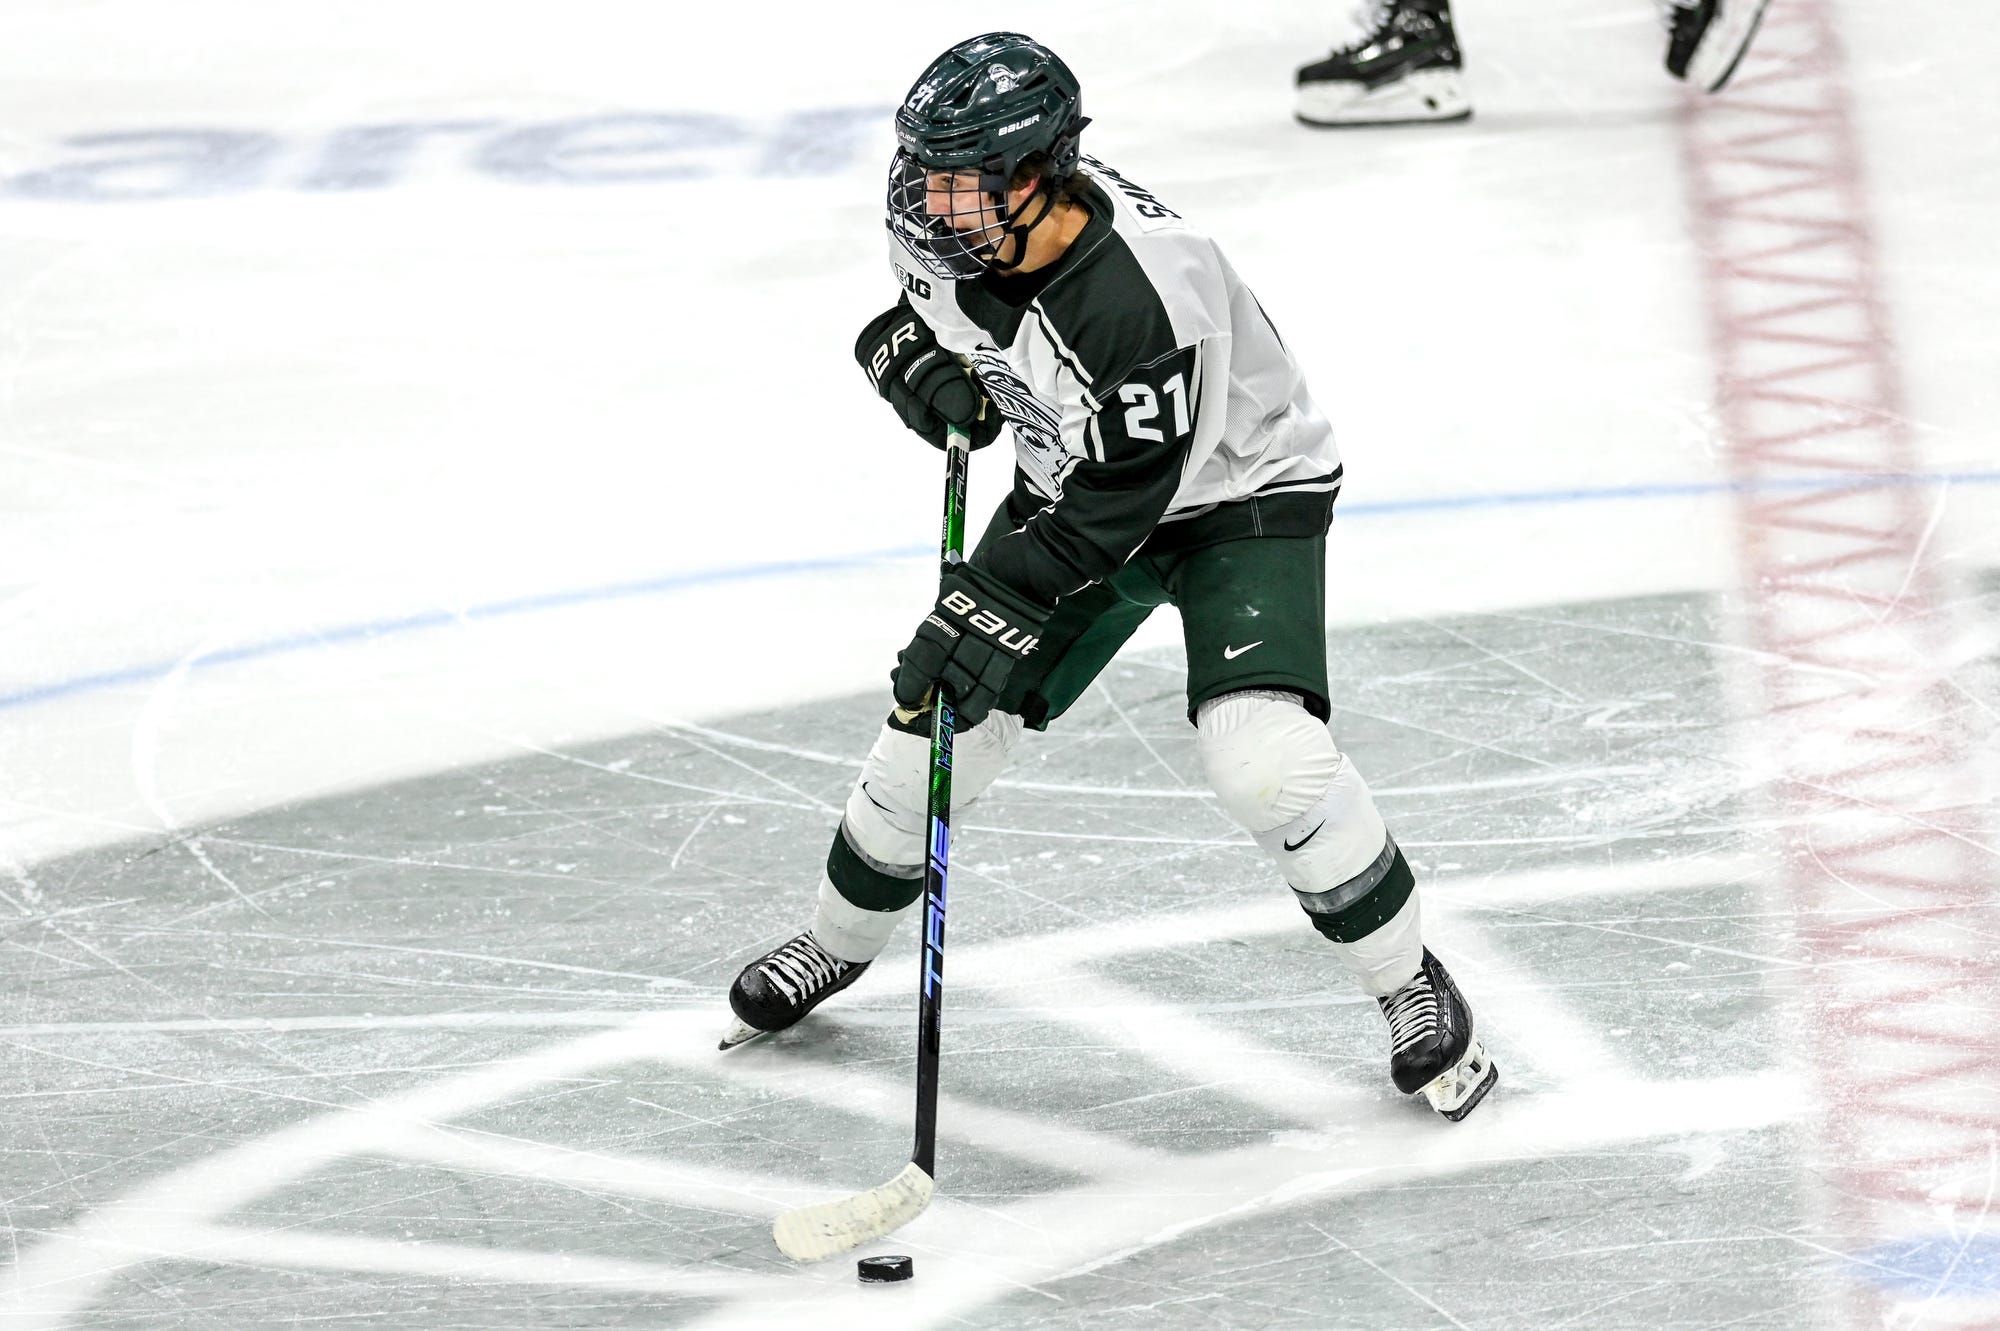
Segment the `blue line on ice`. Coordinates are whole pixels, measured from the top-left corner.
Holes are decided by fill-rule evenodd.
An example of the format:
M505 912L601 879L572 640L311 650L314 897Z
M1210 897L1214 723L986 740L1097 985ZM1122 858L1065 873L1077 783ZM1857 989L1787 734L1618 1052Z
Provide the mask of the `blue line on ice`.
M339 626L245 644L203 655L189 667L193 670L442 628L466 621L488 620L764 578L856 568L891 560L924 557L932 547L910 546L868 553L705 570L508 599L455 612L429 611L402 617ZM1992 484L2000 481L2000 471L1889 474L1850 478L1796 478L1754 482L1697 482L1497 493L1341 504L1337 512L1351 518L1524 506L1546 506L1731 495ZM179 662L153 663L75 677L0 695L0 712L86 693L151 682L171 674Z
M1987 1296L2000 1293L2000 1234L1968 1234L1962 1237L1937 1236L1889 1244L1855 1255L1862 1269L1849 1272L1860 1278L1908 1295Z

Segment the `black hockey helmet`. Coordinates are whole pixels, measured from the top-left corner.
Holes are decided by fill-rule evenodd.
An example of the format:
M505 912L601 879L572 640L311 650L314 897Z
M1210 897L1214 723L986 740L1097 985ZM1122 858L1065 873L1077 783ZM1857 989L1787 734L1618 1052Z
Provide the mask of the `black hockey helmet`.
M960 41L933 61L910 89L894 118L899 147L889 175L888 224L920 262L941 278L974 276L996 262L999 248L1011 235L1018 240L1013 262L1019 262L1027 232L1048 214L1056 190L1078 168L1080 131L1090 122L1080 112L1080 86L1068 67L1048 48L1019 33L998 32ZM926 178L936 172L979 174L980 214L997 211L998 220L982 225L953 226L953 214L930 212ZM1004 195L1019 163L1038 152L1048 154L1042 190L1011 215L1007 212ZM1020 216L1030 208L1039 208L1033 220L1023 223ZM973 213L960 209L959 221L969 222Z

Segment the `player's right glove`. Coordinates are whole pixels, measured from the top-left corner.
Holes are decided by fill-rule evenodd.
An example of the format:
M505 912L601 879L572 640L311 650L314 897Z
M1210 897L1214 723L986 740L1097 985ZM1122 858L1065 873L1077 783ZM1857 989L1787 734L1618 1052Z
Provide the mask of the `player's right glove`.
M893 684L897 706L910 713L924 708L932 686L941 683L949 690L960 726L970 728L984 719L997 702L1013 667L1037 648L1049 612L967 565L962 565L942 578L937 604L898 658Z
M976 377L938 343L930 329L905 301L869 322L857 341L854 355L880 394L896 411L906 425L940 450L945 447L947 424L964 429L974 450L993 442L1003 422L1000 413L985 396Z

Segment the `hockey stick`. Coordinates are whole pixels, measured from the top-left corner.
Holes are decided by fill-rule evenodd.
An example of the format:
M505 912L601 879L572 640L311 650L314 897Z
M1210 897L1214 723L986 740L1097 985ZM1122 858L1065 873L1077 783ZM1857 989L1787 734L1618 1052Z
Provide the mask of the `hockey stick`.
M890 1233L923 1212L934 1193L944 930L948 863L952 741L956 717L950 698L940 688L934 695L928 811L928 839L924 875L925 920L921 948L919 1033L916 1084L915 1138L911 1161L896 1177L879 1186L838 1200L790 1209L780 1214L774 1225L774 1241L787 1256L801 1262L823 1260ZM963 560L965 495L970 443L966 433L952 427L947 434L947 473L941 541L941 575Z

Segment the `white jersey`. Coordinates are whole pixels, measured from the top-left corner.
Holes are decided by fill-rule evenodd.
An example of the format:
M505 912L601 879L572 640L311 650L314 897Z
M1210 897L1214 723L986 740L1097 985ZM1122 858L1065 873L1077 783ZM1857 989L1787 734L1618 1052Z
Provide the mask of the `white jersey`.
M981 554L978 562L992 576L1047 603L1110 575L1134 555L1260 535L1323 534L1342 473L1330 427L1306 390L1303 375L1263 310L1215 244L1154 197L1094 159L1082 160L1090 180L1077 193L1092 217L1058 262L1031 274L952 281L920 276L922 268L891 233L892 261L912 306L945 348L970 360L985 390L1012 426L1019 471L1009 510L1018 530Z

